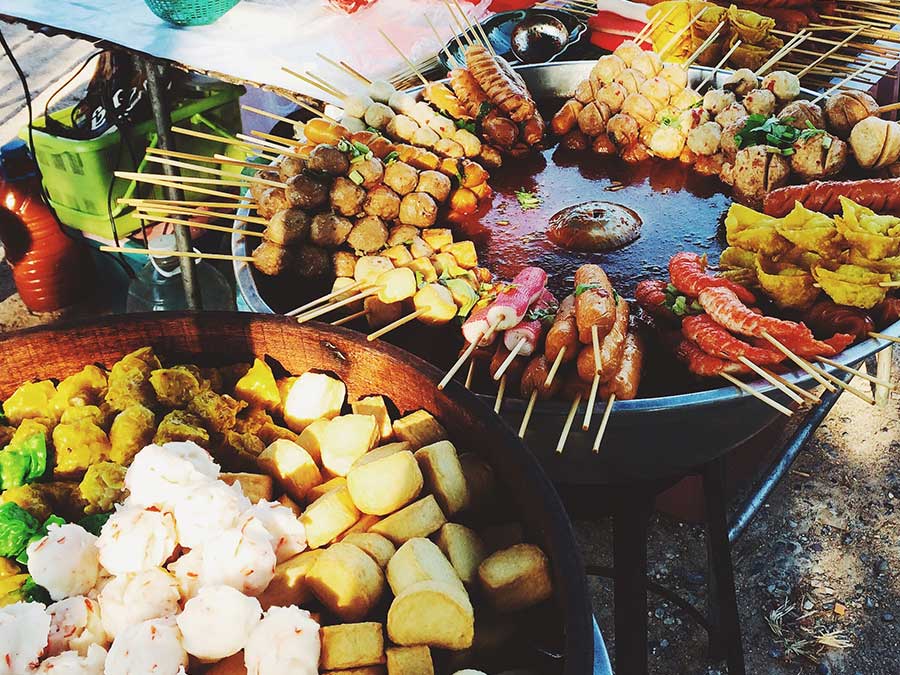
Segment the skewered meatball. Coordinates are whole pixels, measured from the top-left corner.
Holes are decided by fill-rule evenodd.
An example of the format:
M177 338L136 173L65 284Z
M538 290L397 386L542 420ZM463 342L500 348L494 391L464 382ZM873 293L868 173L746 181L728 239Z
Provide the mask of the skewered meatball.
M642 83L643 83L646 78L642 72L629 68L622 71L614 80L625 87L625 88L629 94L638 92Z
M659 74L662 77L670 84L674 93L679 92L687 87L688 81L688 72L679 64L667 62L663 64L662 68Z
M320 171L335 176L345 175L348 170L350 165L350 160L347 154L343 152L333 145L323 144L318 144L311 152L308 159L308 168L315 171Z
M311 278L321 276L330 273L332 269L331 264L331 258L327 251L322 248L308 244L303 244L296 248L296 254L291 261L290 268L294 272L299 276L305 278Z
M625 63L620 57L613 54L609 54L600 57L591 70L590 77L602 83L609 83L627 67Z
M388 237L388 229L383 220L376 216L368 215L357 220L346 240L348 245L355 251L365 254L372 253L381 249L384 245Z
M634 59L644 53L644 51L641 46L632 40L625 40L614 50L613 54L618 57L624 62L626 66L630 66Z
M831 132L844 139L848 138L851 130L859 121L878 114L878 103L868 93L855 90L839 92L828 98L825 103L824 110L828 128Z
M577 121L579 129L586 135L593 138L595 136L605 131L606 126L609 116L609 108L604 104L589 103L578 114Z
M394 111L384 103L373 103L365 112L364 120L367 126L377 129L384 129L390 121L395 115Z
M731 105L736 102L736 98L733 92L722 90L724 89L710 89L703 97L703 106L713 116L717 115Z
M278 211L288 208L292 205L288 197L289 188L284 189L280 188L270 187L262 192L258 200L258 207L257 211L260 216L267 219L272 217ZM294 179L294 177L288 181L288 185Z
M843 141L827 133L810 135L795 142L793 146L795 152L790 158L791 167L799 175L808 180L815 180L836 174L845 166L848 153L848 145Z
M864 169L883 168L896 162L900 154L900 127L898 123L872 116L861 121L853 127L849 139L854 155L858 164Z
M429 104L424 101L418 101L408 115L413 118L419 125L425 126L436 114Z
M774 94L767 89L754 89L747 94L743 100L744 106L749 114L761 115L768 118L773 114L776 104L776 99Z
M258 203L260 200L264 192L272 187L262 183L254 182L250 184L249 193L252 199ZM273 181L282 181L278 171L266 170L257 173L257 177L263 179Z
M460 145L463 149L465 156L470 158L477 157L481 154L483 148L480 139L474 134L466 129L460 128L455 131L453 135L453 140Z
M631 68L641 73L648 78L654 77L659 74L662 68L662 64L659 56L656 52L643 50L641 54L635 55L630 65Z
M310 241L315 244L326 247L337 247L344 243L353 227L353 223L348 218L332 213L321 213L313 216L310 226Z
M589 146L590 142L589 138L577 128L573 128L572 130L563 136L560 142L561 146L568 150L575 151L583 151Z
M687 133L710 120L709 112L702 108L690 108L682 111L678 114L678 122L683 132Z
M397 113L407 115L412 110L416 103L415 98L411 95L404 92L397 91L389 98L388 105Z
M356 171L362 178L361 186L366 189L370 189L382 182L384 175L385 168L383 162L375 157L354 163L351 167L350 176Z
M293 256L290 250L284 247L270 241L262 241L264 242L253 251L254 265L260 272L268 276L275 276L285 271L293 260Z
M738 151L737 141L736 139L737 135L747 124L748 118L745 117L734 121L725 127L723 127L720 143L722 151L727 161L733 164L735 156Z
M391 221L397 218L399 214L400 204L400 197L390 188L386 184L377 186L369 190L363 205L363 209L366 214L379 217L385 220Z
M419 128L418 122L405 114L400 114L393 117L386 126L386 133L393 138L398 138L407 142L411 142L415 133Z
M442 115L437 115L428 121L428 126L438 134L442 138L451 138L456 130L456 127L453 121Z
M399 220L402 224L411 225L421 228L430 227L435 223L437 214L437 205L432 197L428 194L417 192L413 192L404 196L401 202L399 216Z
M654 76L644 81L641 85L639 91L651 101L658 110L661 109L667 105L671 96L671 88L668 82L660 76Z
M281 182L285 182L290 178L303 172L306 167L306 163L303 159L291 157L285 157L280 161L278 169L279 169L278 176L275 180L280 180Z
M704 123L693 129L688 133L687 140L687 144L690 150L695 153L706 156L711 155L717 152L719 148L722 135L722 127L716 122L710 121Z
M344 114L350 117L362 119L365 115L367 110L375 102L368 96L363 94L361 95L349 95L343 100L344 106Z
M670 100L670 104L673 108L680 109L686 109L695 106L703 97L692 88L686 87L674 95Z
M418 172L415 168L404 162L400 161L390 163L386 168L383 178L384 184L391 188L398 195L405 195L413 191L418 183Z
M740 68L731 74L721 88L734 93L738 96L743 96L747 94L758 87L758 79L755 73L751 70L747 68Z
M288 203L283 208L293 206L305 209L316 209L326 204L329 198L329 188L327 184L307 174L303 173L288 179L284 192Z
M606 104L612 113L616 113L620 111L628 92L623 85L617 82L611 82L600 88L595 98L596 102Z
M629 145L637 141L640 133L640 128L636 120L628 114L616 114L610 118L607 124L607 132L615 144L620 147Z
M680 156L685 144L685 136L677 126L659 125L654 128L647 144L648 148L652 154L663 159L674 159Z
M747 116L747 111L744 106L739 103L733 103L716 115L715 120L722 127L726 126L739 119L741 119Z
M580 82L576 87L574 94L575 100L583 104L587 104L593 101L598 90L589 78Z
M411 141L413 145L430 149L434 148L437 143L440 139L438 133L428 126L420 126L413 134Z
M656 114L656 110L651 101L641 94L630 94L623 103L622 112L634 118L640 126L645 126L651 123L655 118Z
M452 185L449 177L437 171L424 171L419 174L419 180L415 191L429 194L439 203L444 202L449 195Z
M368 85L367 94L376 102L387 104L393 95L397 93L396 88L389 82L382 80L374 80Z
M460 159L466 156L464 149L459 143L450 138L441 138L435 145L433 149L435 153L443 157L447 157L455 159Z
M752 204L760 204L767 193L785 184L790 174L790 164L787 159L779 154L768 152L765 146L758 145L742 149L737 152L732 170L734 190L739 201Z
M366 126L363 120L359 118L347 116L342 116L340 120L340 125L347 129L350 133L358 133L366 130Z
M331 258L334 275L337 277L352 277L354 273L357 259L356 255L348 251L337 251L332 254Z
M333 210L344 216L354 216L360 213L363 203L366 198L366 191L348 178L341 176L336 178L332 186L330 194L330 199Z
M286 246L297 243L306 239L309 233L310 225L310 216L303 210L296 208L290 208L276 212L269 221L265 234L267 239L279 245Z
M801 87L799 79L796 74L785 71L773 71L764 77L760 86L773 92L776 98L779 102L784 103L791 101L799 95Z
M796 100L786 104L778 115L779 120L796 128L802 130L808 129L810 124L817 129L824 129L825 125L824 115L822 109L816 104L809 101L801 100Z

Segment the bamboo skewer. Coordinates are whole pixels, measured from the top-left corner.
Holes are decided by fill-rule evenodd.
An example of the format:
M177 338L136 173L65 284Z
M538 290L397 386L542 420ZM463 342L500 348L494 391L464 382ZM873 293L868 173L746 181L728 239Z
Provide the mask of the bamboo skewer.
M583 431L588 431L590 427L592 416L600 381L600 375L595 373L592 383L584 419L582 426Z
M871 405L875 405L875 400L870 396L861 390L847 383L824 370L820 370L823 376L836 386L848 392L863 401Z
M727 373L720 373L721 377L735 386L740 390L750 395L788 417L792 416L792 411L781 404L758 391L754 388L735 377Z
M866 71L878 62L872 60L839 82L829 89L821 93L810 102L812 103L816 103L821 100L828 97L849 82Z
M770 372L759 366L744 356L739 356L738 360L758 375L778 389L787 396L796 402L800 404L804 403L804 398L799 395L786 386L781 382Z
M356 70L346 62L342 60L338 63L349 73L353 75L359 79L363 82L368 85L372 84L371 80Z
M678 30L662 48L657 52L660 58L663 58L666 53L681 40L685 33L691 29L702 17L708 8L704 7L701 11L688 22L685 26Z
M780 375L772 371L766 370L767 376L773 379L767 380L774 384L773 380L802 397L811 402L816 403L820 402L820 397L816 394L805 389L787 380ZM750 361L741 355L738 360L749 366Z
M613 406L616 400L616 393L611 393L607 401L603 416L592 446L592 450L595 454L599 453L600 446L606 430Z
M887 46L864 42L849 42L844 46L863 52L871 52L879 54L900 54L900 48L892 48ZM836 40L815 36L808 38L810 42L833 45L843 44ZM770 32L776 35L787 37L793 37L794 34L784 31L774 29ZM866 24L863 24L858 27L862 29L861 37L865 37ZM810 31L815 31L815 26L810 26L806 29ZM834 25L828 28L835 29ZM852 25L847 28L854 28Z
M464 18L470 30L476 36L480 35L480 42L495 58L497 55L487 35L480 23L476 20L471 19L467 13L460 4L458 0L452 0L452 1L460 15Z
M803 42L809 37L809 33L804 30L799 33L793 38L786 43L778 50L761 66L754 72L758 76L762 76L775 64L783 58L794 48Z
M882 333L873 331L868 333L869 336L873 338L880 339L895 343L900 343L900 338Z
M431 310L431 307L422 307L401 318L394 321L375 331L367 336L367 340L371 342L381 337L389 332L406 324L414 320L423 314Z
M878 108L878 113L892 112L890 111L900 110L900 102L884 105Z
M257 143L262 147L267 148L270 152L274 151L286 155L290 153L297 154L300 158L304 158L296 152L296 147L291 147L283 145L257 137L247 135L245 134L239 133L235 136L240 140L250 143Z
M140 182L149 182L142 179L159 179L181 184L186 184L180 186L183 190L185 186L190 187L194 184L199 185L215 185L233 187L247 187L247 182L240 180L233 180L217 178L207 178L191 176L183 176L160 173L128 172L119 171L115 172L116 177L123 178Z
M440 49L442 50L448 60L449 64L458 68L462 65L454 58L452 54L446 46L446 42L441 39L440 35L430 18L426 13L425 18L435 37Z
M225 156L215 156L211 157L203 155L166 150L158 148L152 148L148 147L145 154L187 160L204 163L237 166L247 168L252 168L258 170L266 170L266 165L238 160Z
M235 228L207 223L170 218L143 213L138 213L137 217L144 221L178 225L213 231L252 236L261 238L265 236L264 233L255 231Z
M352 69L348 69L341 63L335 61L323 54L317 51L317 56L322 60L335 68L344 72L363 84L367 86L372 82L356 71Z
M191 206L239 210L245 208L249 210L257 210L258 204L251 202L200 201L163 200L128 198L119 198L116 203L134 206L140 206L144 205L156 207L183 206ZM240 199L239 195L228 195L234 198Z
M770 335L767 331L763 331L761 336L787 357L828 390L832 392L836 391L835 387L827 380L808 362L792 352L779 341Z
M342 318L332 322L331 323L332 326L340 326L350 322L358 318L364 317L368 313L365 309L358 312L354 313Z
M830 56L847 44L851 40L857 36L865 27L861 26L850 34L841 42L834 46L812 62L797 74L798 78L802 78L813 68L824 61Z
M536 388L531 394L521 423L518 432L518 438L524 438L538 395L538 391Z
M513 348L492 377L495 381L499 381L504 375L527 341L523 336Z
M254 262L253 256L243 256L226 254L206 253L200 253L192 251L187 252L175 250L136 248L103 245L99 247L99 251L114 253L122 253L160 257L180 257L196 259L226 260L248 262Z
M152 216L152 212L159 212L168 214L189 215L195 215L220 218L226 218L234 221L268 225L268 220L264 218L256 216L237 216L233 214L225 213L219 213L214 211L201 209L172 206L158 206L145 204L138 207L138 212L145 212Z
M294 103L311 113L332 123L338 124L339 122L325 113L323 110L319 110L303 101L297 99L293 99Z
M496 324L487 327L473 342L471 342L439 383L437 387L439 390L443 390L455 374L471 356L477 347L479 342L487 335L493 332L496 328Z
M561 364L566 352L566 347L563 346L552 364L545 382L545 387L549 388Z
M303 122L286 117L248 105L242 103L241 108L250 112L278 121L284 122L292 125L293 126L303 126Z
M329 88L336 93L338 98L342 101L347 98L347 94L340 89L335 86L331 83L325 80L311 71L307 70L306 75L313 80L318 82L324 86Z
M742 40L737 40L735 43L722 58L712 69L712 72L696 87L695 91L700 92L713 78L717 76L719 69L722 68L735 51L739 48L742 43Z
M176 126L171 129L176 133L206 140L216 141L225 145L233 145L251 148L258 148L270 152L274 149L271 145L266 145L250 140L234 140L227 138ZM297 153L292 151L282 151L282 154L299 159L303 159L303 157Z
M257 162L234 160L223 154L217 153L212 156L216 160L220 160L220 164L227 165L240 166L244 168L250 168L259 171L273 170L271 164L264 164ZM266 159L271 163L278 161L277 155L265 153L261 151L255 151L253 155Z
M822 363L826 364L877 385L885 387L889 389L894 389L893 385L888 381L869 374L863 371L851 367L823 356L819 356L815 359Z
M362 281L358 281L350 285L339 290L334 291L311 301L284 314L288 317L300 315L306 310L310 309L348 292L355 290L365 283Z
M553 10L564 11L577 15L585 17L591 17L596 15L596 11L592 12L563 5L554 4L547 2L541 2L534 5L533 7L538 8L555 9Z
M417 76L424 86L428 87L429 82L414 65L409 59L399 48L383 30L379 28L378 31L382 36L394 49L403 59L408 65L411 71Z
M474 359L470 359L465 380L464 387L467 389L471 389L471 384L473 379L474 373L475 361Z
M282 70L283 71L312 86L330 96L339 100L343 100L345 97L340 95L337 91L330 87L322 84L310 78L305 75L283 65Z
M638 34L632 40L638 44L645 42L650 42L652 45L652 35L656 29L663 26L668 19L678 8L678 5L672 7L657 21L655 18L648 21Z
M269 141L276 144L279 144L287 148L293 146L296 150L297 139L285 137L282 136L264 132L257 130L251 130L250 134L255 137L260 139Z
M181 168L201 173L206 173L212 175L225 177L234 176L234 180L239 180L245 183L251 183L280 188L286 187L287 184L254 176L247 176L243 174L237 174L218 169L209 168L198 164L179 161L153 155L145 156L146 161L153 163Z
M115 172L115 177L125 178L132 180L138 180L144 183L165 187L174 188L179 190L183 190L187 187L192 192L213 196L224 197L228 197L234 199L240 199L242 196L222 191L205 188L196 185L192 186L179 181L166 180L148 177L144 174L137 173L125 175L128 172Z
M507 377L505 373L501 378L499 384L495 400L494 409L493 407L494 412L499 414L501 409L506 387L507 381Z
M571 430L572 424L578 408L582 399L581 393L578 393L573 401L555 449L556 453L561 454L563 451L568 437Z
M595 368L595 372L599 373L601 369L599 338L599 331L597 325L591 325L591 334L594 364Z
M313 319L317 318L334 310L365 298L373 294L378 292L379 288L370 288L343 300L315 309L303 315L297 316L297 321L301 324Z
M683 68L688 69L699 56L706 51L709 47L718 37L719 33L725 25L727 21L722 21L713 29L709 35L693 53L688 58L682 65Z

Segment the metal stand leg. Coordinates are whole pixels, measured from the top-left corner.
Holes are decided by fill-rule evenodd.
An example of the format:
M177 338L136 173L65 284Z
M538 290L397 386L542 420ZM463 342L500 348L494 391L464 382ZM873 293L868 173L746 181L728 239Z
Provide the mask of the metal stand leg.
M736 599L733 570L728 536L727 515L725 501L725 480L724 459L718 459L706 465L703 471L708 561L708 604L710 655L715 659L727 658L729 675L745 675L745 670L739 618Z
M617 675L646 675L648 667L647 644L648 625L647 614L647 539L650 515L652 511L652 499L648 497L636 500L622 499L617 501L614 514L614 582L615 604L615 651L616 671Z
M141 63L145 76L155 123L159 139L159 147L166 150L175 150L175 143L170 131L171 119L157 64L147 59L142 59ZM200 289L196 279L195 268L191 258L180 257L181 275L188 307L194 310L202 309ZM182 225L175 225L176 249L185 253L191 250L191 245L189 229ZM182 191L174 188L165 188L168 200L183 200L184 196ZM163 171L169 175L178 176L179 172L174 166L162 165Z

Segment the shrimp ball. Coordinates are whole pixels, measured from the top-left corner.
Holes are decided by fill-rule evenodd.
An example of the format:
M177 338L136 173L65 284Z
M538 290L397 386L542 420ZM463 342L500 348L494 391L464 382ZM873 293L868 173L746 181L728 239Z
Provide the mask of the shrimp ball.
M333 210L343 216L355 216L360 212L367 195L366 190L361 187L348 178L341 176L336 178L331 188L330 195L330 201Z
M653 131L650 137L648 145L650 151L656 156L665 159L676 159L681 153L685 144L685 136L677 126L658 125Z
M638 92L642 83L647 79L641 72L634 69L629 68L622 71L619 75L614 78L614 82L621 84L629 94Z
M104 675L104 669L108 651L98 644L91 644L84 655L74 651L67 651L55 656L45 659L34 673L38 675Z
M668 62L663 64L659 75L665 79L671 87L674 94L686 88L688 83L688 72L679 64Z
M761 115L769 118L774 112L776 105L776 99L774 94L770 91L766 89L755 89L746 94L743 100L743 104L749 114Z
M247 596L228 586L210 586L200 590L196 596L186 602L183 612L175 619L181 633L184 647L189 654L205 662L217 661L232 655L243 649L251 633L261 620L262 610L258 599Z
M703 107L713 116L717 115L731 105L736 102L736 98L733 92L722 90L724 89L710 89L703 97Z
M215 585L228 585L246 594L255 596L261 593L272 580L277 562L275 553L268 533L258 519L249 518L241 528L230 528L219 533L204 546L200 577L202 586Z
M66 597L85 594L95 585L100 571L97 547L98 538L77 524L62 525L50 524L47 535L27 547L28 561L28 570L35 582L45 588L53 600L60 600Z
M388 165L385 170L384 179L384 184L391 188L395 193L402 196L414 191L418 181L418 171L410 165L401 161L395 161Z
M367 92L368 96L372 98L375 102L387 104L393 95L397 93L396 89L391 83L384 80L374 80L368 85Z
M417 192L413 192L404 196L400 205L399 220L402 224L415 226L421 228L431 227L435 222L437 215L437 205L432 197L425 193Z
M745 107L737 102L730 105L716 115L715 120L719 125L724 127L737 120L747 116L747 111Z
M383 103L374 103L365 112L364 120L367 126L377 129L384 129L388 123L395 115L394 111L390 107Z
M646 97L640 94L630 94L623 103L622 112L630 116L636 120L640 126L645 126L651 123L655 118L656 114L656 110L652 102Z
M361 95L349 95L343 100L344 106L344 114L351 117L360 119L364 117L368 108L375 103L369 96L363 94Z
M602 83L609 83L618 75L628 67L621 57L614 54L609 54L600 57L591 70L590 77Z
M428 126L422 126L414 132L411 141L413 145L430 149L434 148L437 143L440 139L438 133Z
M639 92L645 96L659 109L663 108L669 101L671 94L671 88L668 82L663 78L659 76L654 76L644 81L640 87Z
M620 111L625 99L629 93L625 87L620 83L616 82L610 82L602 87L597 93L595 98L596 102L606 104L614 114Z
M200 587L200 576L202 571L203 555L201 549L195 549L189 551L167 566L167 570L173 575L182 598L190 598L195 596Z
M163 619L153 619L126 628L114 641L108 653L105 665L105 675L141 675L153 673L169 675L178 675L188 664L188 655L182 644L180 631L175 623L174 617Z
M420 127L419 122L404 114L399 114L392 118L388 123L386 127L386 133L391 137L400 139L408 142L412 141L413 135Z
M691 151L700 155L711 155L718 151L720 144L722 133L722 127L717 123L712 121L708 121L691 130L688 134L687 139L687 145Z
M321 648L318 623L314 621L308 611L292 606L290 607L271 607L253 630L244 648L244 658L247 672L252 675L283 675L288 672L294 675L317 675Z
M5 669L0 670L5 675L16 675L30 673L32 666L39 661L47 644L51 620L40 603L28 602L26 603L16 603L0 608L0 652L5 658Z
M437 171L426 170L419 173L419 180L415 191L430 194L437 202L442 203L448 198L452 185L449 177Z
M216 536L217 532L234 526L243 511L252 505L238 485L228 485L220 480L202 484L185 493L174 505L173 512L178 542L182 547L194 549L201 546L211 537Z
M704 98L696 91L689 87L687 87L682 89L671 97L670 104L673 108L680 109L686 109L694 106Z
M389 99L388 104L396 113L406 115L412 110L416 103L415 98L411 95L404 92L396 91Z
M757 75L751 70L747 68L740 68L731 74L723 85L723 89L734 92L737 96L744 96L759 86L759 81Z
M419 125L426 126L428 123L436 114L429 104L424 101L418 101L414 106L410 114L410 115Z
M351 167L350 172L351 176L355 170L362 178L361 188L370 189L382 182L385 168L383 163L377 156L354 163Z
M621 147L629 145L638 140L640 132L640 127L637 121L629 115L625 114L616 114L607 122L607 132L615 144Z
M368 191L363 207L363 211L368 215L375 216L385 220L391 221L397 218L399 214L400 204L400 198L386 183L392 165L387 167L385 175L385 184L377 186ZM415 189L415 184L413 184L411 189Z
M796 74L785 71L773 71L764 77L761 83L761 88L771 90L778 101L782 103L788 102L794 99L799 95L801 88L799 79Z
M73 651L84 657L87 653L89 646L93 644L106 645L109 640L101 618L101 609L98 601L80 595L68 598L49 605L46 610L50 618L50 627L47 650L47 655L56 655L64 652Z
M291 510L279 503L261 500L246 510L242 515L238 524L239 528L250 519L256 519L265 529L269 537L279 563L292 557L305 550L307 546L306 541L305 528ZM385 227L385 240L388 233ZM380 244L384 246L384 239Z
M103 628L111 638L115 638L127 628L146 620L164 617L177 613L179 609L180 592L177 581L173 575L160 568L151 568L142 572L117 576L110 580L101 592L98 600Z
M654 77L659 74L662 68L661 60L659 56L656 52L643 50L640 54L635 55L630 65L631 68L640 72L647 78Z
M367 127L364 121L360 118L347 116L343 116L340 120L340 125L347 129L351 134L365 131Z
M706 122L710 121L709 113L704 108L691 108L680 111L677 115L680 128L686 133Z
M134 506L117 506L117 510L104 525L96 544L101 565L112 574L117 575L137 572L162 565L174 552L177 540L174 518L171 514Z
M632 40L625 40L614 50L613 54L622 60L626 67L630 67L633 61L638 57L644 53L644 51L641 46Z

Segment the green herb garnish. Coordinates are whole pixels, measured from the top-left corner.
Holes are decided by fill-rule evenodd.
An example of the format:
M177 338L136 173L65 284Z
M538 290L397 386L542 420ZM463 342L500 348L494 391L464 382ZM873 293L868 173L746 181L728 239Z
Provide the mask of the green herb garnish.
M810 121L806 120L806 129L800 130L791 125L794 119L789 117L781 119L774 117L767 118L763 115L755 114L749 116L745 125L735 136L735 141L739 149L756 145L767 145L767 152L789 156L793 153L792 145L799 140L806 139L819 134L826 134L825 130L816 128Z
M542 203L542 199L536 194L524 190L520 190L515 192L516 197L520 206L524 210L528 210L538 208Z
M548 307L549 308L529 309L525 316L526 321L538 321L542 323L547 323L552 322L556 314L556 310Z
M365 182L363 175L357 170L352 170L348 175L349 179L356 185L360 185Z
M574 294L576 297L580 295L589 290L594 290L603 288L604 284L596 282L591 283L579 284L575 287Z
M464 129L472 134L476 134L476 124L474 120L463 120L455 119L454 123L457 129Z
M492 105L488 102L484 102L480 105L476 119L476 123L481 124L486 116L492 109Z
M32 515L13 502L5 502L0 507L0 557L18 558L23 555L33 535L38 531L40 524Z
M113 513L99 513L86 516L77 522L79 525L92 534L98 537L103 526L112 514Z
M387 166L399 160L399 153L396 151L392 151L385 156L383 163Z
M689 302L687 297L679 293L678 289L673 284L668 284L665 291L666 298L664 304L673 314L679 317L696 314L702 314L704 310L700 304L695 300Z

